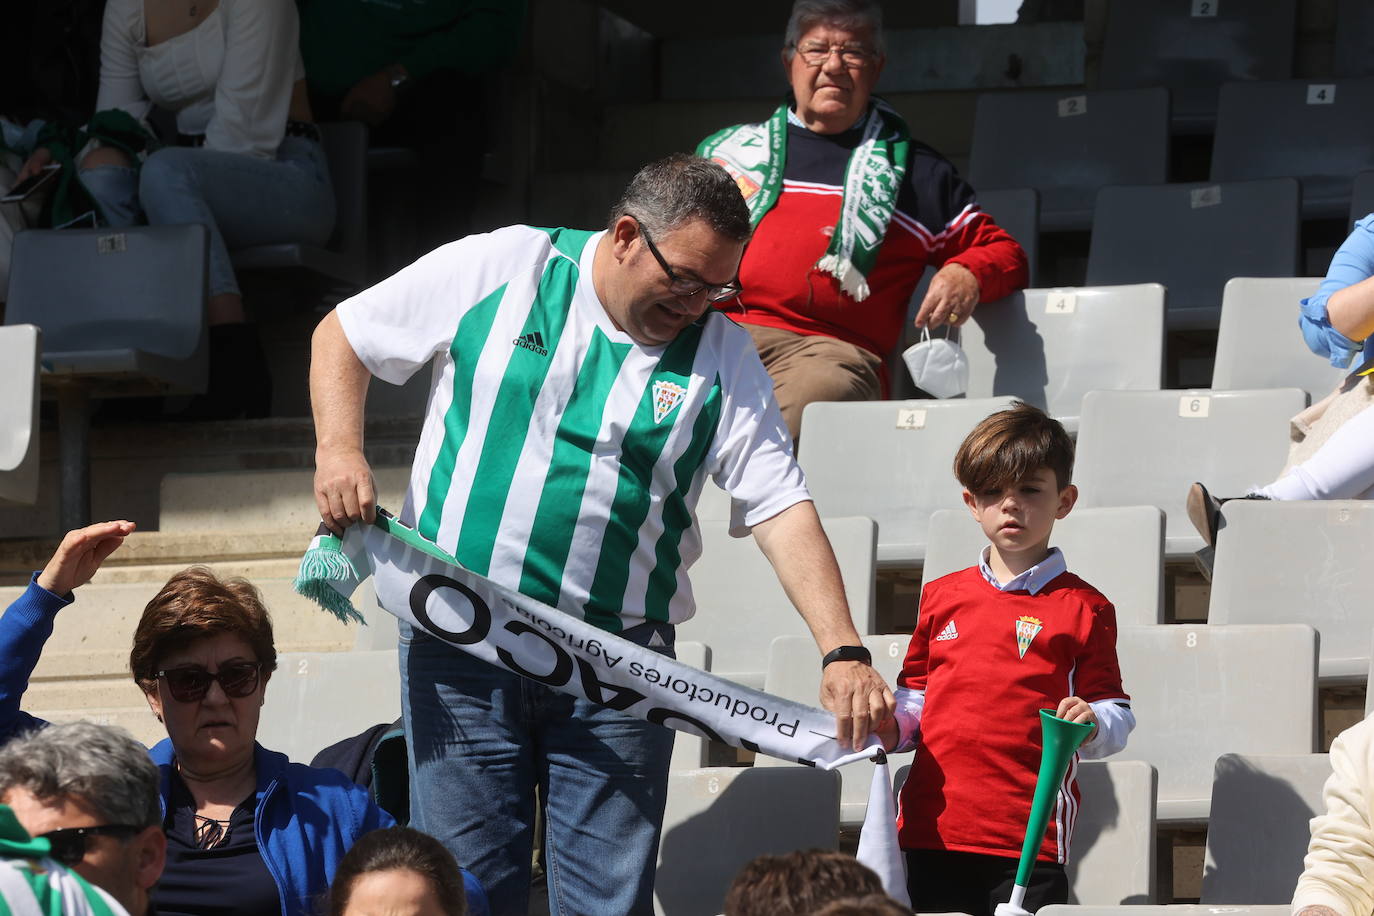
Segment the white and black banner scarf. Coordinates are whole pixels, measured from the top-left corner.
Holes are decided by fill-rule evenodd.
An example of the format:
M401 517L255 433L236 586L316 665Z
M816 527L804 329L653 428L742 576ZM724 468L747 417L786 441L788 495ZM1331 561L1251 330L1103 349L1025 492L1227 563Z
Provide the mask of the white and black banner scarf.
M361 619L348 600L361 579L371 573L379 605L397 618L487 662L560 691L640 719L774 757L829 769L862 760L875 760L872 790L859 848L859 859L879 874L889 894L906 901L904 869L896 839L895 812L888 766L878 746L848 752L834 739L835 719L831 713L749 688L676 661L497 584L467 569L427 539L381 512L375 525L352 525L341 542L324 532L317 536L302 561L297 589L343 619Z

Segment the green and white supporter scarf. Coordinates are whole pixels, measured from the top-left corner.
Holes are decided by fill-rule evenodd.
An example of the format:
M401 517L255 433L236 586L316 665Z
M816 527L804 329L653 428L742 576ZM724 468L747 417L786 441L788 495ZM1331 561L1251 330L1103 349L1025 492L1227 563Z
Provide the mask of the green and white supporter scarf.
M552 688L643 720L779 758L829 769L862 760L876 762L858 858L882 876L889 894L906 899L904 868L896 837L895 806L886 759L877 745L857 751L843 750L833 736L835 721L832 714L733 683L640 646L472 572L427 539L379 509L376 524L349 527L342 541L322 528L302 559L296 590L344 620L363 620L349 600L360 580L371 574L378 605L399 619L489 663Z
M840 215L826 251L814 268L836 277L843 291L860 302L869 296L868 280L897 204L897 198L905 176L910 137L903 119L885 103L876 99L860 125L862 140L851 153L846 169ZM788 107L782 104L765 122L732 126L707 137L697 148L698 155L720 162L736 180L748 203L752 226L756 226L781 196L786 156Z
M127 912L104 891L91 885L79 876L46 857L50 851L48 839L29 837L8 806L0 806L0 916L128 916Z

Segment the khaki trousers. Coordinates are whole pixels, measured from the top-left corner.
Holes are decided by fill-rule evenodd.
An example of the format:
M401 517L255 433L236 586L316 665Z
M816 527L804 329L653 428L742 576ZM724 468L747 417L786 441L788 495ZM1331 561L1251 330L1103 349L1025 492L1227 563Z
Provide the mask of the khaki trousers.
M750 324L744 324L754 342L764 366L773 380L776 400L795 443L799 438L803 409L809 403L816 401L848 401L877 399L881 393L880 374L882 359L864 348L828 336L799 334L795 332Z

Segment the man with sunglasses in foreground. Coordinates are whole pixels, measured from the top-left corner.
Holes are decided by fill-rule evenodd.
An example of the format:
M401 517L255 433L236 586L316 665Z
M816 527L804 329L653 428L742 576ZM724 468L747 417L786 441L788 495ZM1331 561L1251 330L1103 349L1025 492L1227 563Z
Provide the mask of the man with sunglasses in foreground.
M767 377L747 334L710 307L738 293L735 277L750 230L746 205L726 171L700 158L678 155L648 165L634 177L602 232L515 226L448 244L340 306L318 326L314 340L310 385L317 433L316 497L323 520L336 531L375 516L373 480L362 450L363 408L370 375L398 385L433 359L429 405L400 519L481 575L647 647L670 655L675 625L694 613L687 569L701 551L693 510L708 475L733 498L735 534L752 532L831 663L824 668L822 700L835 715L842 742L860 744L892 709L892 695L864 658L834 559L799 471ZM402 623L401 654L403 708L411 752L413 825L443 840L488 888L494 914L526 913L537 790L546 800L545 853L552 913L649 913L673 733L520 678Z
M6 805L30 836L48 841L50 858L108 893L133 916L149 914L149 893L163 872L167 843L162 829L158 772L143 745L122 729L78 721L34 730L0 747L0 804ZM94 907L92 913L108 912Z

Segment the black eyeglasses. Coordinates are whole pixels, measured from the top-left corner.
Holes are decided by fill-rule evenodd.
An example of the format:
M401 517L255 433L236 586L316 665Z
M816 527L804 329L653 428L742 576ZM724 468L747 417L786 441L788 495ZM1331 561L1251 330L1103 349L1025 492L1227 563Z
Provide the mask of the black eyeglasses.
M221 666L215 674L200 666L186 666L157 671L157 677L165 680L170 694L178 702L188 703L202 700L213 682L218 681L227 697L244 698L255 692L259 684L261 665L256 662L234 662Z
M72 867L80 864L86 855L89 839L95 836L112 836L127 840L141 831L142 827L131 825L112 824L86 827L64 828L41 834L36 838L48 840L50 847L49 857L65 866Z
M636 220L640 232L649 250L669 279L669 290L673 295L684 299L693 297L706 290L706 299L711 302L725 301L739 295L742 290L741 286L734 282L721 285L712 285L678 276L655 246L644 226Z

